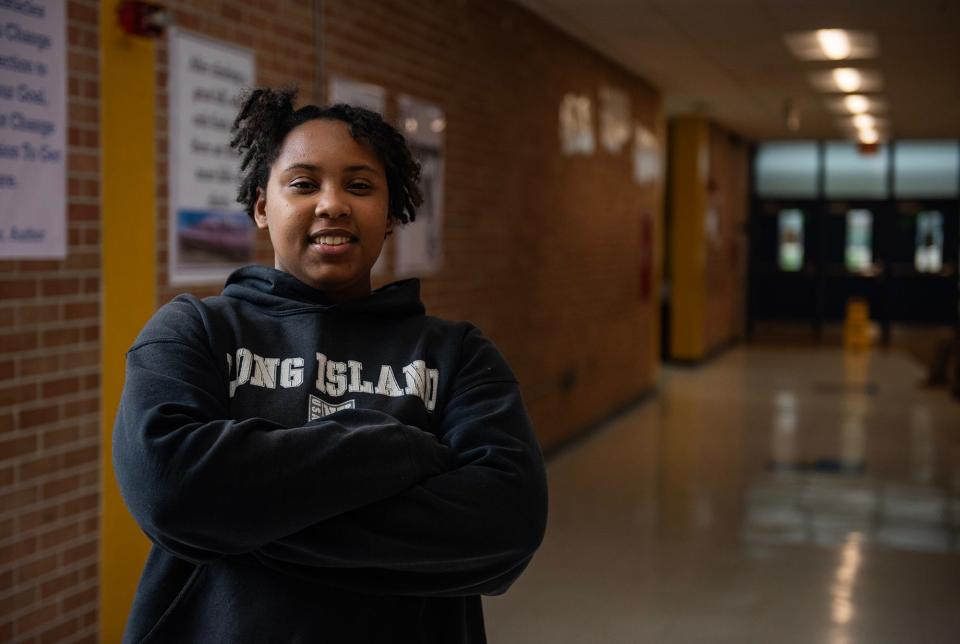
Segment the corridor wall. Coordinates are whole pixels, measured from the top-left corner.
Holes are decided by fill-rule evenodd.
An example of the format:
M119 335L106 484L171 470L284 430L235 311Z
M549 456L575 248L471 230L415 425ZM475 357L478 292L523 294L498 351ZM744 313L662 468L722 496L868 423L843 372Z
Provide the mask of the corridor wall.
M444 267L423 280L423 296L431 314L475 321L499 345L516 371L542 444L554 447L654 386L658 359L657 289L662 185L634 179L632 144L611 153L597 140L593 153L569 156L561 152L558 107L567 93L591 99L591 128L596 132L599 88L612 87L628 95L633 121L665 140L660 95L652 86L506 0L349 3L341 0L281 0L247 5L225 0L164 2L176 27L255 50L258 85L299 85L301 102L323 102L332 75L382 85L387 92L386 117L395 120L400 93L435 102L446 114ZM202 296L220 292L217 285L170 285L168 278L168 178L167 49L163 37L154 42L150 63L125 60L153 82L152 115L138 114L154 123L153 150L133 136L106 139L107 97L130 90L122 74L105 76L104 58L138 50L139 44L101 25L114 27L112 7L87 0L68 0L68 255L63 261L0 260L0 641L118 641L148 543L127 515L114 488L109 439L123 368L122 350L153 310L183 290ZM108 212L105 204L128 177L109 146L128 146L153 168L152 194ZM146 231L148 252L122 254L103 242ZM272 264L268 239L257 238L257 262ZM120 125L110 118L114 134L138 120L128 113ZM380 283L397 277L389 268Z
M100 364L101 228L99 3L94 0L70 0L66 3L67 145L66 156L67 256L59 260L0 259L0 641L93 641L97 635L98 547L100 516Z

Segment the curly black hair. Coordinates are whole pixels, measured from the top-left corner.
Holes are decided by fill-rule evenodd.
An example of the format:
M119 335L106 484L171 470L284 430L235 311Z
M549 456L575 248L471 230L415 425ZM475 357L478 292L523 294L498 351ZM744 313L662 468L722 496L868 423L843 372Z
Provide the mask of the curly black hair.
M317 119L343 121L353 138L370 146L384 167L388 186L389 216L398 223L404 224L415 220L416 210L423 200L418 184L420 176L420 165L413 157L403 136L377 113L360 107L338 104L322 107L311 104L294 110L294 102L297 90L293 88L280 89L258 88L247 92L241 99L241 106L232 127L230 146L241 154L240 177L237 201L243 205L248 215L253 217L259 189L266 191L271 166L279 155L283 141L289 132L303 123Z

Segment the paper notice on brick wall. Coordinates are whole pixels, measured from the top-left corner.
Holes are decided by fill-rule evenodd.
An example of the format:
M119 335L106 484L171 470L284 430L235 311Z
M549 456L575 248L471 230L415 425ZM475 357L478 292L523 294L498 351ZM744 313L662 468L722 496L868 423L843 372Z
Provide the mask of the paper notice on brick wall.
M221 283L235 268L254 262L255 228L251 220L235 200L239 179L239 158L229 145L231 127L237 112L241 92L253 84L255 77L254 51L174 29L169 36L169 252L169 279L171 284L194 283Z
M633 158L633 175L636 182L642 185L650 185L661 182L662 166L659 142L653 133L642 125L637 124L635 128Z
M600 133L601 142L607 151L614 154L619 153L625 144L630 140L632 133L632 127L631 108L629 96L623 91L608 87L601 87L599 91L599 111Z
M559 133L562 152L568 156L593 154L596 146L592 113L592 104L590 99L587 95L568 94L563 97L559 109Z
M385 89L379 85L357 81L340 76L331 76L328 92L328 103L332 104L341 103L362 107L382 115L385 107Z
M60 0L32 0L20 2L0 2L0 258L62 258L66 256L66 61L64 1Z
M383 115L385 110L386 100L386 92L384 87L375 84L362 82L340 76L331 76L329 84L327 98L329 104L341 103L365 108ZM386 245L372 268L372 275L376 277L387 272Z
M444 256L443 240L444 156L444 143L446 124L444 113L439 106L401 94L398 98L398 123L414 156L421 165L420 189L423 195L423 204L418 208L415 222L395 229L395 273L399 277L432 275L442 268Z

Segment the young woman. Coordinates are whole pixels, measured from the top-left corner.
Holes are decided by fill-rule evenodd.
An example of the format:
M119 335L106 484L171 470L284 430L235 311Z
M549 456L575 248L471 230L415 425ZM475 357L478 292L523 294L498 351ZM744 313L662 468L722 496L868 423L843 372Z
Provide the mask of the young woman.
M493 344L474 326L427 317L414 279L371 290L370 272L393 226L412 221L421 199L417 184L419 169L400 134L373 112L343 105L293 109L294 92L260 89L248 95L234 125L234 146L242 155L241 203L272 242L276 267L249 266L232 273L221 295L202 300L183 294L156 312L128 353L126 383L116 422L113 450L116 475L131 513L154 543L128 620L126 642L406 642L451 644L485 642L480 595L502 593L522 572L542 539L547 511L544 465L512 372Z

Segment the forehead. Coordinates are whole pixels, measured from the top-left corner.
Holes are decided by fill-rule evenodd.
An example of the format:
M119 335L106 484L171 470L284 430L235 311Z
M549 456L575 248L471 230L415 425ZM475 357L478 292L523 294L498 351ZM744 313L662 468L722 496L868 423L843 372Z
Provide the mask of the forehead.
M383 173L383 168L377 156L368 143L355 140L350 134L346 123L338 120L315 119L304 123L296 127L288 133L284 140L275 163L274 168L282 169L292 164L308 164L331 170L349 166L368 165Z

